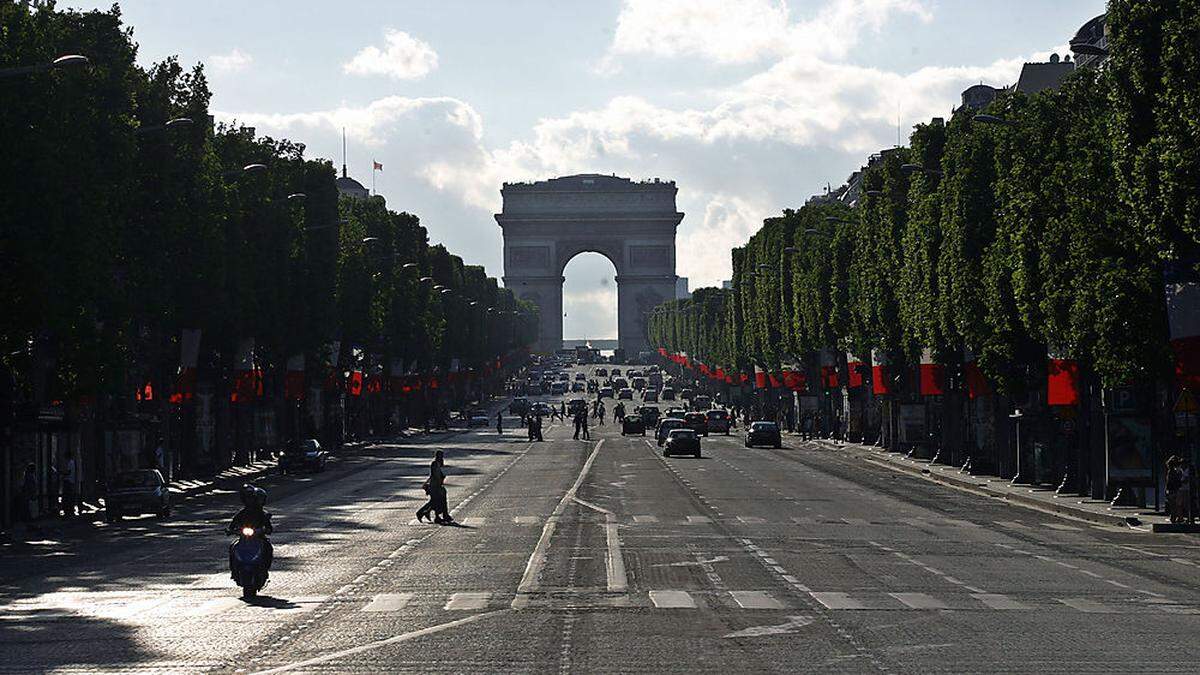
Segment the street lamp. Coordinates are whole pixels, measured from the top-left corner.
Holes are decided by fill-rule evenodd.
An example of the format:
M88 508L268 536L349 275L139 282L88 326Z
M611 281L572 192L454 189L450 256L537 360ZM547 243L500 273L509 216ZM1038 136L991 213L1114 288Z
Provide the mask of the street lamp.
M361 244L368 244L374 242L379 241L379 237L368 236L370 237L365 237L361 239Z
M0 69L0 79L47 71L54 69L58 69L86 65L91 62L85 55L64 55L57 58L50 62L28 66L23 66L4 69Z
M179 128L192 126L194 122L191 118L183 117L173 118L161 124L146 126L141 126L134 130L135 135L142 135Z
M883 196L884 192L881 190L868 190L864 193L868 196L875 197Z
M403 264L402 268L407 270L418 269L419 267L418 263L412 262Z
M987 114L978 114L973 117L973 121L984 124L1007 126L1017 126L1016 122L998 116Z
M308 196L304 193L296 192L298 193L293 193L286 196L286 199L290 201L304 201Z
M940 170L928 168L918 164L905 164L901 166L901 171L907 174L911 174L915 172L919 172L929 175L944 176L943 172Z
M422 277L418 280L422 283L430 283L434 281L435 280L431 277Z

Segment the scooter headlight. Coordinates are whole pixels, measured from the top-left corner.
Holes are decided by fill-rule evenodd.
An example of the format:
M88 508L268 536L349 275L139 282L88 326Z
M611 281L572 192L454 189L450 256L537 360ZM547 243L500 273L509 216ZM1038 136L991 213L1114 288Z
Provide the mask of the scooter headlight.
M252 537L255 532L254 528L250 527L242 527L241 534L245 537Z

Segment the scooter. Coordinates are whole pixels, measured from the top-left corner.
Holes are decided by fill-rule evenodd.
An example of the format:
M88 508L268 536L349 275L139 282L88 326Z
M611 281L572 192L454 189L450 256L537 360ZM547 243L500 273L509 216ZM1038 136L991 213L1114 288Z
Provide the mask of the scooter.
M242 598L253 599L259 590L266 584L268 577L266 554L266 546L264 540L265 533L248 526L241 529L238 540L231 544L231 570L235 583L243 589Z

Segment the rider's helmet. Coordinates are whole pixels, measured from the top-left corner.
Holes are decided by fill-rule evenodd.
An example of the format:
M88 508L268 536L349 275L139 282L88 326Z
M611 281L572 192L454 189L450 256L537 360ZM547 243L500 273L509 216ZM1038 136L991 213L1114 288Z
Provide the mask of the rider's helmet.
M265 505L266 497L266 491L250 483L245 483L239 491L239 496L244 506L261 508Z

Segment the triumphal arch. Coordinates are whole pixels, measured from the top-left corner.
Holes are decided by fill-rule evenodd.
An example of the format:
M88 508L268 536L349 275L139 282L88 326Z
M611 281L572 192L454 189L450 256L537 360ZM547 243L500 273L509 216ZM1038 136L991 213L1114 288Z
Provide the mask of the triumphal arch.
M537 351L547 352L561 348L563 337L563 271L569 261L582 252L597 252L607 257L617 269L618 345L631 355L648 350L646 327L648 313L660 303L675 298L676 276L675 234L684 214L676 211L676 184L658 180L635 182L625 178L595 174L580 174L531 183L505 183L502 188L503 208L495 217L504 234L504 284L520 298L533 302L541 309L541 323Z

